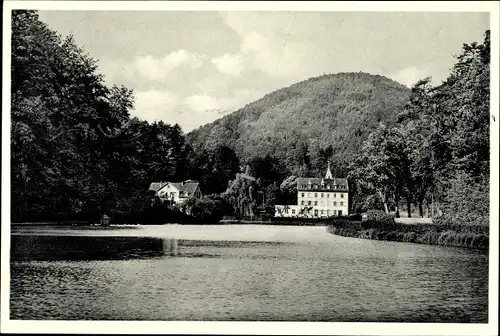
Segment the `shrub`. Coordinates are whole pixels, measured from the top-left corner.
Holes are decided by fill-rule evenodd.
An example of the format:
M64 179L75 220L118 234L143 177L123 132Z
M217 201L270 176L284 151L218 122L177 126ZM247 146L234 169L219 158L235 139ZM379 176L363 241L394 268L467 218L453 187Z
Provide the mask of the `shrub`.
M360 221L358 222L362 221L362 215L360 214L352 214L354 215L350 215L343 217L349 220L350 221Z
M391 231L394 230L399 226L395 222L393 217L380 210L369 210L367 213L367 220L362 223L362 226L364 230L373 229L387 230Z
M459 171L450 182L450 187L447 193L444 205L443 214L438 218L434 222L446 225L458 225L489 226L489 178L485 177L472 177Z
M229 210L229 207L225 200L219 197L210 195L209 196L205 196L199 199L195 198L188 199L184 205L187 215L185 223L200 223L207 224L218 223Z
M380 210L368 210L367 213L367 220L377 221L384 222L394 223L394 217L385 213L384 211Z

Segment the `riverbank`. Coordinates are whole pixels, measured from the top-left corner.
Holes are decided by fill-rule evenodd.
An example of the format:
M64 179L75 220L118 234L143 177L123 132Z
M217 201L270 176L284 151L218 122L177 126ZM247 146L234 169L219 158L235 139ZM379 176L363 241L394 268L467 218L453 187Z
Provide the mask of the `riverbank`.
M390 225L382 225L378 226L376 223L356 222L342 223L328 225L327 230L329 233L345 237L349 237L362 239L381 240L422 244L460 247L484 250L489 249L489 232L488 227L470 226L460 226L462 225L450 226L438 225L426 223L416 223L408 224L396 222Z

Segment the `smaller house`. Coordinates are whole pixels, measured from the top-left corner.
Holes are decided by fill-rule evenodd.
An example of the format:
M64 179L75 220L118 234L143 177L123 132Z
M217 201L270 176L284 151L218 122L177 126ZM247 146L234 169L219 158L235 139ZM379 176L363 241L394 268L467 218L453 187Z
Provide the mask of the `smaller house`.
M193 180L188 180L181 182L153 182L150 186L148 191L150 195L159 197L162 202L168 201L174 204L181 204L185 202L188 198L201 198L202 196L201 190L198 182Z

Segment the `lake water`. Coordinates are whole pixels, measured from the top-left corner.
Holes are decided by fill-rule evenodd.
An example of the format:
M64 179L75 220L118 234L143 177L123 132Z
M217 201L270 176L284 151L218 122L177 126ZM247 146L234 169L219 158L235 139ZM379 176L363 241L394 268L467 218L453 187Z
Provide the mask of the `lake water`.
M11 262L11 319L120 320L276 321L393 322L488 322L488 255L484 252L459 248L364 240L336 236L327 233L325 227L282 227L251 225L209 226L147 226L118 230L23 229L16 233L28 237L35 234L57 235L60 242L73 236L84 236L91 241L103 236L177 238L159 246L172 248L173 253L147 253L146 249L156 245L140 245L133 255L101 260L65 260L60 256L54 260L21 260L15 257Z

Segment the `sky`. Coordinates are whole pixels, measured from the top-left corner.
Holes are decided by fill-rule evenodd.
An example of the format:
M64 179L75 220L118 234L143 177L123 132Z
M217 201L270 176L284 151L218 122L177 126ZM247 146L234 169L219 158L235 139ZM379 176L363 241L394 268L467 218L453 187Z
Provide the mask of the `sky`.
M435 85L446 78L455 61L453 55L460 54L463 43L481 42L489 24L489 13L390 12L226 12L204 11L39 11L40 19L64 37L72 32L77 43L96 59L107 83L121 85L134 90L136 101L132 115L151 122L161 120L170 124L178 123L186 133L236 110L272 91L312 77L343 72L364 72L386 76L408 86L425 77L432 76Z

